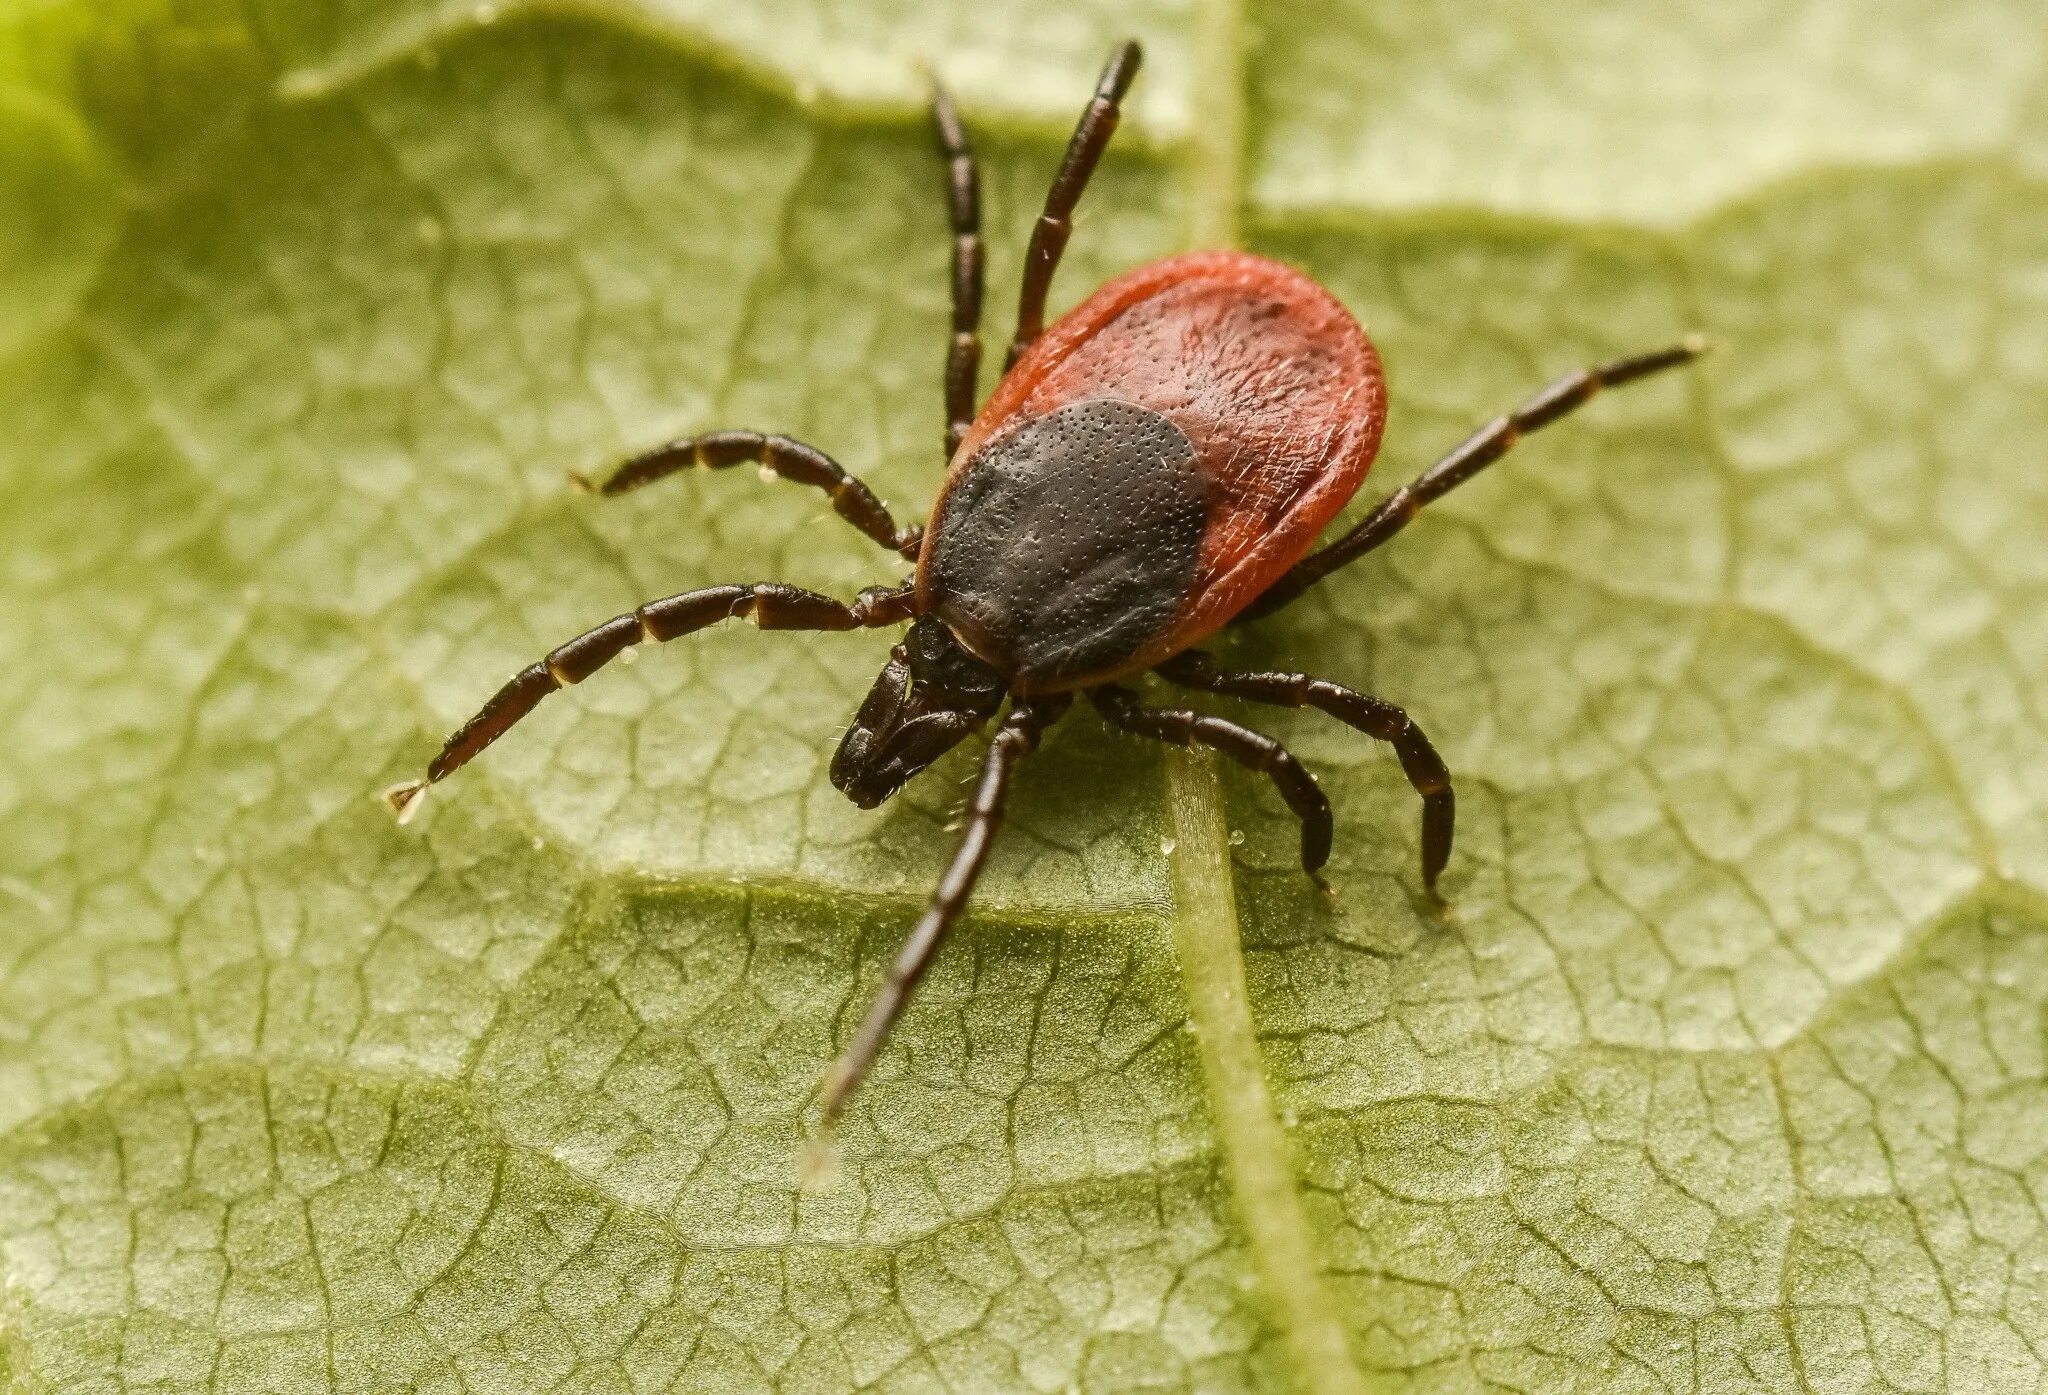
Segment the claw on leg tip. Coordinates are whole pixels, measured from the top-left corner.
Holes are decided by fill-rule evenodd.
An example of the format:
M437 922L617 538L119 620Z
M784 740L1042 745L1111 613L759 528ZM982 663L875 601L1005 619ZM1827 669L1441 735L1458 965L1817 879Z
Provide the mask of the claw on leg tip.
M806 1140L798 1163L799 1185L804 1191L820 1191L829 1189L837 1184L841 1164L840 1153L833 1133L829 1127Z
M402 826L410 823L423 803L428 789L428 782L421 780L410 780L391 786L383 792L383 796L394 812L397 822Z

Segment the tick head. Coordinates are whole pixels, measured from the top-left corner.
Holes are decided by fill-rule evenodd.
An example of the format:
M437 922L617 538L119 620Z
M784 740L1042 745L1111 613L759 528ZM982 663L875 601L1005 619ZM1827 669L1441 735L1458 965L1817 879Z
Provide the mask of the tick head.
M834 785L860 808L875 808L992 716L1004 698L1006 685L1000 673L964 650L942 621L928 615L917 620L894 650L836 751L829 774Z

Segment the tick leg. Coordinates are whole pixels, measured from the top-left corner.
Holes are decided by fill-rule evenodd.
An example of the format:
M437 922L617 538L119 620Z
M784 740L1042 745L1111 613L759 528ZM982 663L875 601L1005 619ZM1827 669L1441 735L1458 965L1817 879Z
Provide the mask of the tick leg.
M1096 92L1080 118L1031 237L1026 257L1016 331L1006 359L1006 370L1042 332L1046 302L1052 279L1072 231L1072 214L1121 118L1119 106L1142 62L1142 50L1135 41L1126 41L1115 50L1101 75Z
M1089 690L1089 697L1110 723L1135 734L1177 745L1199 744L1211 747L1249 769L1269 775L1284 800L1301 822L1301 859L1303 868L1319 886L1326 886L1318 872L1330 855L1334 825L1330 804L1311 774L1278 741L1228 720L1181 709L1154 709L1142 707L1132 690L1112 685Z
M870 1069L884 1041L930 963L939 944L966 907L1003 818L1008 785L1015 765L1036 748L1043 730L1065 712L1072 699L1062 696L1016 705L999 728L986 753L965 826L951 862L920 920L906 940L854 1037L825 1076L821 1089L822 1126L829 1130L840 1117L850 1097Z
M686 468L725 469L743 463L757 463L765 474L820 488L827 494L836 513L873 541L910 559L918 554L922 529L918 526L898 526L885 505L866 483L850 474L824 452L786 436L748 431L720 431L677 439L630 458L600 483L576 473L570 477L578 489L607 496L626 494Z
M951 292L952 324L944 381L947 420L946 457L950 461L975 416L977 382L981 353L980 327L985 275L978 173L971 145L948 91L935 83L933 91L933 119L947 168L950 225L953 239Z
M1299 562L1239 615L1241 619L1255 618L1280 608L1330 573L1381 545L1404 527L1426 505L1502 458L1521 438L1568 415L1606 388L1625 384L1692 361L1712 347L1703 336L1693 335L1668 348L1623 359L1566 376L1532 397L1514 411L1485 425L1411 482L1394 491L1346 534Z
M840 631L891 624L909 618L914 601L911 588L868 588L850 606L830 597L779 583L715 586L652 601L579 635L515 675L447 740L421 780L406 782L387 791L385 796L402 819L408 818L428 789L470 761L534 709L544 697L562 687L579 683L624 651L643 641L669 641L730 618L749 617L762 629Z
M1169 681L1190 688L1285 707L1313 707L1393 747L1406 776L1423 801L1421 846L1423 882L1432 894L1451 853L1456 802L1449 772L1422 729L1401 709L1381 699L1302 673L1220 671L1209 653L1197 650L1182 652L1156 670Z

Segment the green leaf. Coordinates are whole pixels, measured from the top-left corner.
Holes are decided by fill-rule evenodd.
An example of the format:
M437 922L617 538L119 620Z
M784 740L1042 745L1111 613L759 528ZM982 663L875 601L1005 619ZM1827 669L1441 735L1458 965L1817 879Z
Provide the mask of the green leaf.
M0 1220L0 1386L17 1391L1818 1391L2038 1392L2048 1365L2048 35L2025 0L1760 0L1656 6L1064 0L1044 5L662 0L470 5L4 0L0 15ZM1286 810L1259 781L1128 743L1077 714L1029 767L990 877L850 1115L830 1185L799 1185L807 1100L941 866L970 750L869 815L832 793L822 763L888 638L716 632L648 653L549 703L400 830L379 802L513 666L640 599L717 581L778 577L838 592L901 575L805 492L725 475L598 502L564 484L668 433L741 424L813 438L914 515L939 474L946 238L921 74L953 82L984 152L997 343L1030 220L1101 55L1127 31L1150 49L1127 128L1091 190L1058 296L1188 242L1234 240L1309 268L1361 315L1387 356L1394 412L1373 495L1551 376L1698 327L1726 345L1703 369L1605 398L1434 508L1395 544L1229 645L1236 662L1306 667L1403 703L1458 775L1460 838L1441 920L1418 896L1416 802L1387 753L1307 713L1258 713L1325 781L1341 816L1330 900L1299 876Z

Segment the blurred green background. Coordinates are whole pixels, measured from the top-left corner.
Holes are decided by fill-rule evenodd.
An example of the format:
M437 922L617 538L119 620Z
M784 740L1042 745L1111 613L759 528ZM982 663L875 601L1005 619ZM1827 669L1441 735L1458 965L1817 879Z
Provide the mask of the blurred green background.
M2048 1377L2048 32L2034 0L1559 0L1094 0L997 7L930 0L420 4L299 0L0 0L0 1328L0 1388L28 1392L569 1391L2040 1392ZM1310 668L1405 704L1434 735L1460 781L1450 923L1417 904L1414 797L1384 752L1309 715L1258 714L1324 778L1341 819L1328 903L1299 877L1287 813L1262 783L1178 770L1219 835L1194 847L1165 809L1159 756L1077 716L1028 770L992 876L850 1117L833 1186L797 1186L806 1099L941 866L971 749L871 816L837 798L822 769L888 639L719 632L646 654L548 705L400 831L377 799L514 667L638 600L712 582L780 578L841 593L898 575L808 494L733 474L595 502L564 480L680 431L742 425L812 438L915 515L939 475L946 236L923 74L953 85L984 155L993 343L1005 339L1022 239L1102 56L1128 33L1149 49L1124 130L1088 198L1054 303L1163 251L1230 240L1307 267L1353 307L1386 354L1394 411L1370 498L1557 373L1699 327L1725 344L1704 370L1607 398L1439 506L1385 552L1237 642L1233 659ZM1262 1070L1271 1101L1215 1097L1204 1072ZM1248 1000L1191 969L1234 963L1243 944Z

